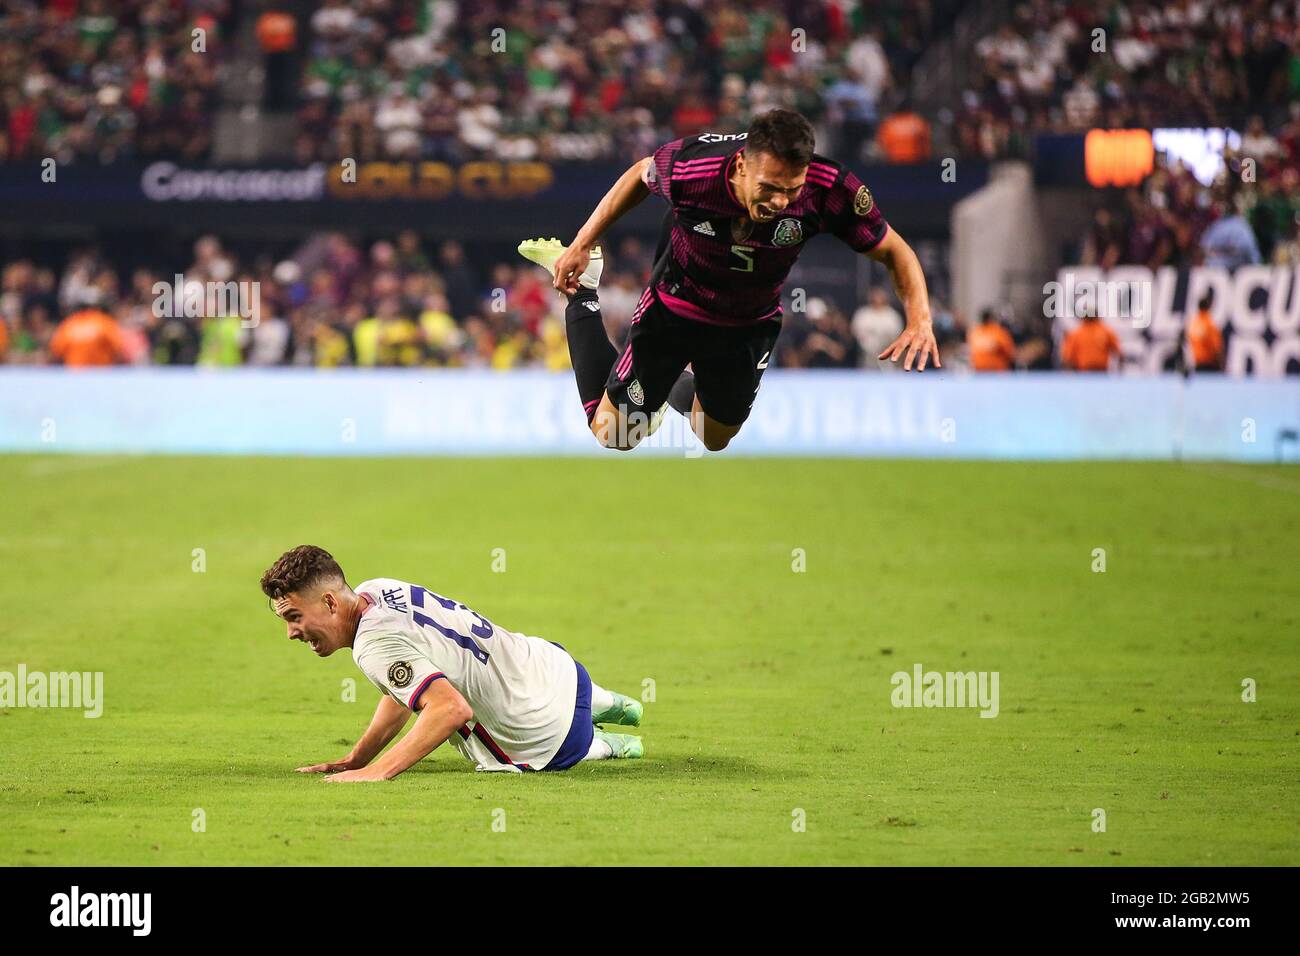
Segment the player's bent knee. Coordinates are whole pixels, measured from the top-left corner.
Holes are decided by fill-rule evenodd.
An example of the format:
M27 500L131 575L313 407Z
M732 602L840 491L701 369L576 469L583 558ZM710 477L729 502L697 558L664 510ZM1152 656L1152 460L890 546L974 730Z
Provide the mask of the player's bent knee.
M643 412L637 411L626 414L614 408L607 408L603 403L593 417L590 426L590 430L603 447L621 451L628 451L636 447L650 431L650 417Z
M639 442L640 438L627 435L626 430L613 427L608 427L604 424L593 421L590 427L591 432L602 447L613 450L622 451L631 451Z
M708 451L720 451L726 448L729 444L733 436L729 435L722 436L716 435L707 435L701 440Z

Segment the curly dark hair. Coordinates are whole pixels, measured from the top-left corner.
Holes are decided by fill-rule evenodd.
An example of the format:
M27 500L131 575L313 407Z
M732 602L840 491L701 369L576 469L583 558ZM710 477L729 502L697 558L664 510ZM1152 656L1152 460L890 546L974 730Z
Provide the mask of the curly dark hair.
M815 134L809 121L797 112L781 109L772 109L753 118L745 142L746 155L766 153L793 167L806 167L812 162L815 146Z
M327 551L315 545L300 545L289 550L280 556L261 578L261 588L268 597L274 600L291 593L302 592L328 580L336 580L346 585L346 580L340 566Z

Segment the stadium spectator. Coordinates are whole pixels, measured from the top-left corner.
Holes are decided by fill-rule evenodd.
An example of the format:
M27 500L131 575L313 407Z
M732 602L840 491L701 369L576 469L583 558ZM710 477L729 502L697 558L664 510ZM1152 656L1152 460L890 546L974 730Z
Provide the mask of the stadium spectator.
M1300 221L1293 219L1285 226L1281 239L1274 247L1272 262L1276 265L1283 266L1300 266Z
M1080 372L1105 372L1110 369L1112 357L1118 362L1122 359L1120 343L1114 331L1097 316L1083 316L1076 327L1066 335L1062 348L1062 362L1065 367Z
M931 154L931 126L919 113L905 109L892 114L883 121L877 135L880 152L888 162L902 164L923 162L929 159Z
M269 367L285 364L290 353L291 335L291 324L284 318L274 314L262 314L256 324L247 332L246 347L246 361L249 366Z
M1244 265L1261 263L1261 254L1255 235L1245 217L1227 209L1222 202L1215 205L1216 218L1205 231L1200 243L1204 256L1204 264L1232 270Z
M127 354L127 344L121 328L113 317L98 307L87 305L66 317L57 327L49 345L50 355L66 366L75 368L114 365L125 361Z
M891 369L898 367L893 363L877 363L877 356L902 332L904 325L902 315L889 303L889 295L882 284L872 288L868 296L868 302L857 309L852 318L851 329L859 345L861 361L868 368L881 367Z
M235 315L213 315L203 318L200 328L200 347L197 365L211 367L232 367L243 364L243 349L246 337L240 316Z
M1093 221L1085 239L1079 260L1081 264L1109 269L1121 262L1125 247L1125 230L1109 209L1101 208L1094 212Z
M866 84L860 80L850 67L825 90L825 97L830 117L837 122L840 135L835 148L845 162L854 163L862 160L864 147L871 137L877 122L877 105L875 96ZM700 123L695 129L707 127L710 123Z
M192 365L197 364L201 341L197 325L194 320L181 316L164 316L159 318L150 330L153 363L160 365Z
M1005 372L1014 369L1016 357L1015 344L1009 331L997 321L996 313L987 307L981 313L980 321L967 330L967 341L970 367L977 372Z
M1222 371L1224 363L1224 341L1220 331L1214 322L1211 314L1212 296L1206 295L1198 303L1196 312L1187 324L1185 336L1193 366L1196 371Z
M273 1L258 17L255 28L255 34L263 54L265 77L263 104L266 109L275 112L291 109L295 99L296 73L297 22L292 13Z
M833 305L818 296L808 300L805 314L794 314L787 320L790 326L779 363L787 367L819 369L854 369L861 364L860 347L844 314Z

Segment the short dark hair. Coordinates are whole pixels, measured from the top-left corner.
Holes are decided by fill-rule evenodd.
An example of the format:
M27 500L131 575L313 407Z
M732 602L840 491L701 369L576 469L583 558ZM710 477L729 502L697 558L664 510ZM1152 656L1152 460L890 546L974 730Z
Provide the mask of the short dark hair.
M301 545L284 552L263 575L260 582L263 592L271 599L279 599L288 594L309 590L317 584L334 579L346 583L341 567L327 551L315 545Z
M814 155L815 137L811 124L799 113L783 109L772 109L753 118L746 139L745 149L748 154L766 153L790 165L802 168L810 164Z

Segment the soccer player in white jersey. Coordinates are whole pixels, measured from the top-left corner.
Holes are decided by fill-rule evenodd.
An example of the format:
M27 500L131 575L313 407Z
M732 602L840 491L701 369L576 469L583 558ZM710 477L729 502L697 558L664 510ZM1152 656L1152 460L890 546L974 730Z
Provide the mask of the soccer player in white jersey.
M326 772L328 781L372 781L392 779L448 740L481 771L564 770L584 760L641 758L644 749L640 737L604 731L598 724L640 725L643 709L640 702L594 685L585 668L556 643L502 629L467 607L414 584L387 578L371 579L351 589L333 556L319 547L304 544L284 553L263 575L260 586L286 625L288 638L306 643L320 658L350 646L356 663L382 694L369 728L342 760L298 768L299 772ZM412 729L383 756L378 756L407 724L413 712L419 714Z

